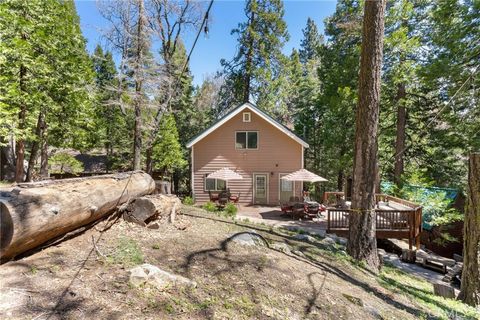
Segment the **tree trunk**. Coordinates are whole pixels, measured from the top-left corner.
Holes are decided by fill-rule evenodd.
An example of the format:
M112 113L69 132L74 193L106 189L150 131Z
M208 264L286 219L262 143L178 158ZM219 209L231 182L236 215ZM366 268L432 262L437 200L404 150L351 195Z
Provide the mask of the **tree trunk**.
M149 195L138 198L128 205L127 209L123 216L125 220L145 226L150 222L157 219L161 216L166 216L170 215L174 206L175 206L176 210L180 210L181 206L181 201L177 196L157 194L155 195Z
M43 109L40 111L35 132L36 139L32 143L29 161L25 180L28 182L32 181L33 176L33 172L36 161L37 160L39 147L42 142L42 133L44 129L45 125L45 114Z
M352 212L349 219L349 240L347 246L348 253L357 260L365 261L372 271L378 272L380 264L377 252L376 240L375 211L375 186L377 177L378 145L377 138L378 134L379 108L381 81L381 73L384 27L385 0L379 1L365 1L359 83L359 97L356 115L356 124L354 158L352 205Z
M250 30L249 32L248 49L246 59L245 67L244 84L243 101L244 103L249 102L250 94L251 79L252 75L253 53L254 39L252 34ZM255 14L256 13L252 12L249 24L252 29L255 23Z
M12 134L7 140L0 137L0 142L5 143L5 146L0 147L0 180L4 180L13 181L15 178L15 142Z
M339 170L338 172L337 179L337 190L341 192L342 190L343 192L344 178L344 174L343 170Z
M468 191L468 199L464 223L464 238L463 261L463 266L461 288L459 298L465 303L475 307L480 306L480 153L473 153L470 155L469 166Z
M48 137L47 126L46 123L42 132L41 141L42 145L41 146L41 151L40 170L40 175L41 179L46 179L49 177L48 164Z
M405 84L401 83L403 84L399 84L397 92L397 109L396 132L395 152L394 175L394 182L397 186L401 186L401 179L404 172L404 158L406 130L406 109L404 104L404 100L406 96Z
M152 158L153 146L149 146L146 150L146 172L152 176L153 176L153 160Z
M25 148L25 142L23 138L17 139L16 152L16 167L15 182L24 182L24 170ZM26 71L27 71L25 66L21 65L20 67L19 80L19 88L23 95L26 95L25 82ZM20 106L19 119L19 130L25 130L26 114L26 106L23 100Z
M143 172L133 172L114 175L94 176L94 177L44 181L21 184L11 192L0 195L1 221L1 259L6 260L59 236L99 219L112 212L119 205L133 198L154 192L155 186L154 182L150 176Z
M134 153L133 170L140 170L141 166L142 131L141 133L142 126L141 107L143 98L142 95L143 77L142 70L144 43L143 35L144 29L144 0L139 0L137 35L137 43L135 63L135 117L134 140Z

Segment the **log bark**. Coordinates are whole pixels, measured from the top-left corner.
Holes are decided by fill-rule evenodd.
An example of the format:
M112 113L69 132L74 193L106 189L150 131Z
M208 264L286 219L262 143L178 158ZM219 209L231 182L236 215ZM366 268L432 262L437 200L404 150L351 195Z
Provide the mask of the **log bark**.
M377 254L375 216L375 191L378 167L378 134L381 70L383 51L385 0L379 1L365 1L359 83L359 97L356 115L352 205L352 212L349 218L349 240L347 246L347 252L355 259L366 262L371 271L378 272L380 266L380 262Z
M469 165L468 196L467 209L465 214L464 227L463 271L462 272L461 291L459 297L463 302L472 306L480 306L480 153L474 153L470 155Z
M157 219L161 216L170 216L174 210L176 213L181 207L181 202L179 198L173 195L167 195L158 194L154 195L148 195L136 199L130 203L124 215L124 219L127 221L133 222L146 227L148 223Z
M1 233L0 242L0 258L5 261L48 241L101 218L114 211L117 206L134 198L148 194L154 191L155 185L153 179L145 173L140 171L119 174L59 180L42 181L20 184L10 192L4 192L0 194Z

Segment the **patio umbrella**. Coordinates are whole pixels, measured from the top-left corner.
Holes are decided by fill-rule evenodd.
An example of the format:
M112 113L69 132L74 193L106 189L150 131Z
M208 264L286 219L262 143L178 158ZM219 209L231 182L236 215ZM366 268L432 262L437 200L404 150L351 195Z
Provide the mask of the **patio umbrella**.
M228 168L222 168L212 173L207 176L208 179L218 179L226 181L233 180L239 180L244 178L239 174Z
M319 182L328 181L328 180L309 171L305 169L301 169L297 171L296 171L285 176L281 177L281 179L289 181L295 181L314 182Z

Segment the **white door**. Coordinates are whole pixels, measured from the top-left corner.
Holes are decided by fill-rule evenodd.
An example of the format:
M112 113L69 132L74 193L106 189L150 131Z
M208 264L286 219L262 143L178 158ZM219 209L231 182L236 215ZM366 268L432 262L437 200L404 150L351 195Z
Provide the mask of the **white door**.
M266 174L254 174L254 204L267 204L268 202L268 197L267 199L268 191L268 175Z

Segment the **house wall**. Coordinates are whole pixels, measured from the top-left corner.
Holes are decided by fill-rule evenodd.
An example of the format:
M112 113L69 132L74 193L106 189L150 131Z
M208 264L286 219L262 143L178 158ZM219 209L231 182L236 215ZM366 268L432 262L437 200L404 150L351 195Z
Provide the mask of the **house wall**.
M249 204L253 203L253 173L268 173L268 204L273 205L279 204L279 173L290 173L303 167L302 151L303 146L276 128L249 109L246 109L225 123L193 146L193 162L194 196L197 203L206 203L209 199L208 192L204 192L204 175L225 167L235 171L243 176L243 180L232 180L226 184L233 194L240 193L240 204ZM252 150L247 149L237 150L235 146L235 131L246 131L258 131L258 149ZM251 111L251 122L243 122L243 112ZM302 184L298 181L295 185L295 194L300 195Z

